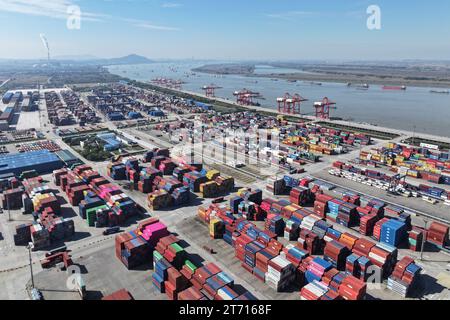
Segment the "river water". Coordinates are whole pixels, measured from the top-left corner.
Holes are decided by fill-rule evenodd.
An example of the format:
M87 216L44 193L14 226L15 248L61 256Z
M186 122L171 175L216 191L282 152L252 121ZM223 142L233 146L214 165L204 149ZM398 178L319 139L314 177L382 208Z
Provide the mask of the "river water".
M331 83L323 82L322 86L301 81L294 83L283 80L274 81L269 78L262 78L233 75L222 76L191 72L192 69L207 64L207 62L173 62L141 65L109 66L109 72L135 80L144 81L150 81L155 78L167 78L185 81L183 89L199 93L204 93L201 88L205 85L214 84L223 88L216 90L216 96L227 99L234 100L233 92L244 88L261 93L264 99L258 101L264 107L276 109L276 98L288 93L293 94L297 93L309 100L302 105L302 114L313 114L313 102L322 100L325 96L337 103L337 109L332 111L332 116L397 129L412 131L420 132L434 135L450 137L450 95L431 93L432 88L408 87L406 91L398 91L382 90L382 86L372 84L368 90L361 90L342 83ZM299 72L298 70L274 68L262 65L256 67L255 72L259 74L283 73Z

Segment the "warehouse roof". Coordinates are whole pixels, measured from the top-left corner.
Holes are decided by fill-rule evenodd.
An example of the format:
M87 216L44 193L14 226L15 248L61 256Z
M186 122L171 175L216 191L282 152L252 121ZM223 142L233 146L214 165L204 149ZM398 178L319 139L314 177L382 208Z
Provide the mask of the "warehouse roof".
M79 161L79 159L69 151L67 150L62 150L54 153L63 161L63 162L68 163L76 161Z
M62 162L58 156L54 154L47 150L40 150L38 151L34 151L22 153L14 154L9 154L0 156L0 174L10 173L14 173L16 174L22 171L34 169L39 172L43 172L49 170L55 170L54 167L61 165L62 167Z

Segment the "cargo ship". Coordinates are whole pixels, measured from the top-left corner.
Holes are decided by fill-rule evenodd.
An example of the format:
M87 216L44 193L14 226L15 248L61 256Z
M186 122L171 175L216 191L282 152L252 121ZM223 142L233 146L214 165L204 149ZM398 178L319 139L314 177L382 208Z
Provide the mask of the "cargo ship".
M443 94L450 94L450 91L446 90L441 91L435 90L431 90L430 93Z
M382 89L385 90L405 90L408 88L405 86L383 86Z

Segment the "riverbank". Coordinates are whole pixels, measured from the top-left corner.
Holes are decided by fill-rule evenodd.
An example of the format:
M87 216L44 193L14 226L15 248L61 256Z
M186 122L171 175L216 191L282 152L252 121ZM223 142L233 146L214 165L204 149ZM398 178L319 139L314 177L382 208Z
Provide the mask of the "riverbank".
M153 90L168 94L175 95L187 99L192 99L213 105L215 110L219 112L237 112L245 110L274 116L283 115L289 118L289 120L310 121L316 121L323 125L339 129L355 132L365 133L375 138L383 140L397 139L402 138L406 140L412 137L426 141L434 141L446 145L450 143L450 138L446 137L422 133L417 133L405 130L395 129L354 122L339 120L326 120L318 119L312 116L302 115L288 115L280 113L276 110L262 107L248 106L242 106L228 100L220 98L211 98L204 95L189 91L184 90L170 89L163 87L138 81L131 81L130 84L145 89Z
M435 71L416 69L411 70L407 68L399 70L395 68L390 69L386 66L377 66L355 68L355 66L303 66L301 69L300 66L287 64L282 67L289 68L298 69L298 72L279 73L279 72L259 74L255 71L255 66L247 64L215 64L213 65L206 65L193 69L193 71L215 75L237 75L256 78L270 78L279 80L315 82L340 83L346 84L350 83L356 86L361 84L378 85L422 87L437 88L450 88L450 70ZM278 65L273 67L279 67Z

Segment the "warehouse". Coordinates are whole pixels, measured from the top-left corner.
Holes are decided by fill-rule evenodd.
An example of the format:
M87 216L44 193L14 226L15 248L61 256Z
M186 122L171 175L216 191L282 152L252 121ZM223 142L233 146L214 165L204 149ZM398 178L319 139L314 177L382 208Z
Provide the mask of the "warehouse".
M56 151L55 153L64 163L67 167L70 167L75 164L83 164L81 160L71 153L70 151L66 150Z
M104 147L105 151L112 151L117 150L122 146L121 142L117 140L117 136L115 134L111 133L107 133L105 134L101 134L97 135L97 139L98 138L106 143L106 144Z
M42 150L38 151L34 151L22 153L15 154L11 154L0 156L0 175L3 174L12 173L18 175L25 171L35 170L40 174L44 174L49 173L55 170L62 168L64 165L63 161L56 155L52 153L47 150Z

